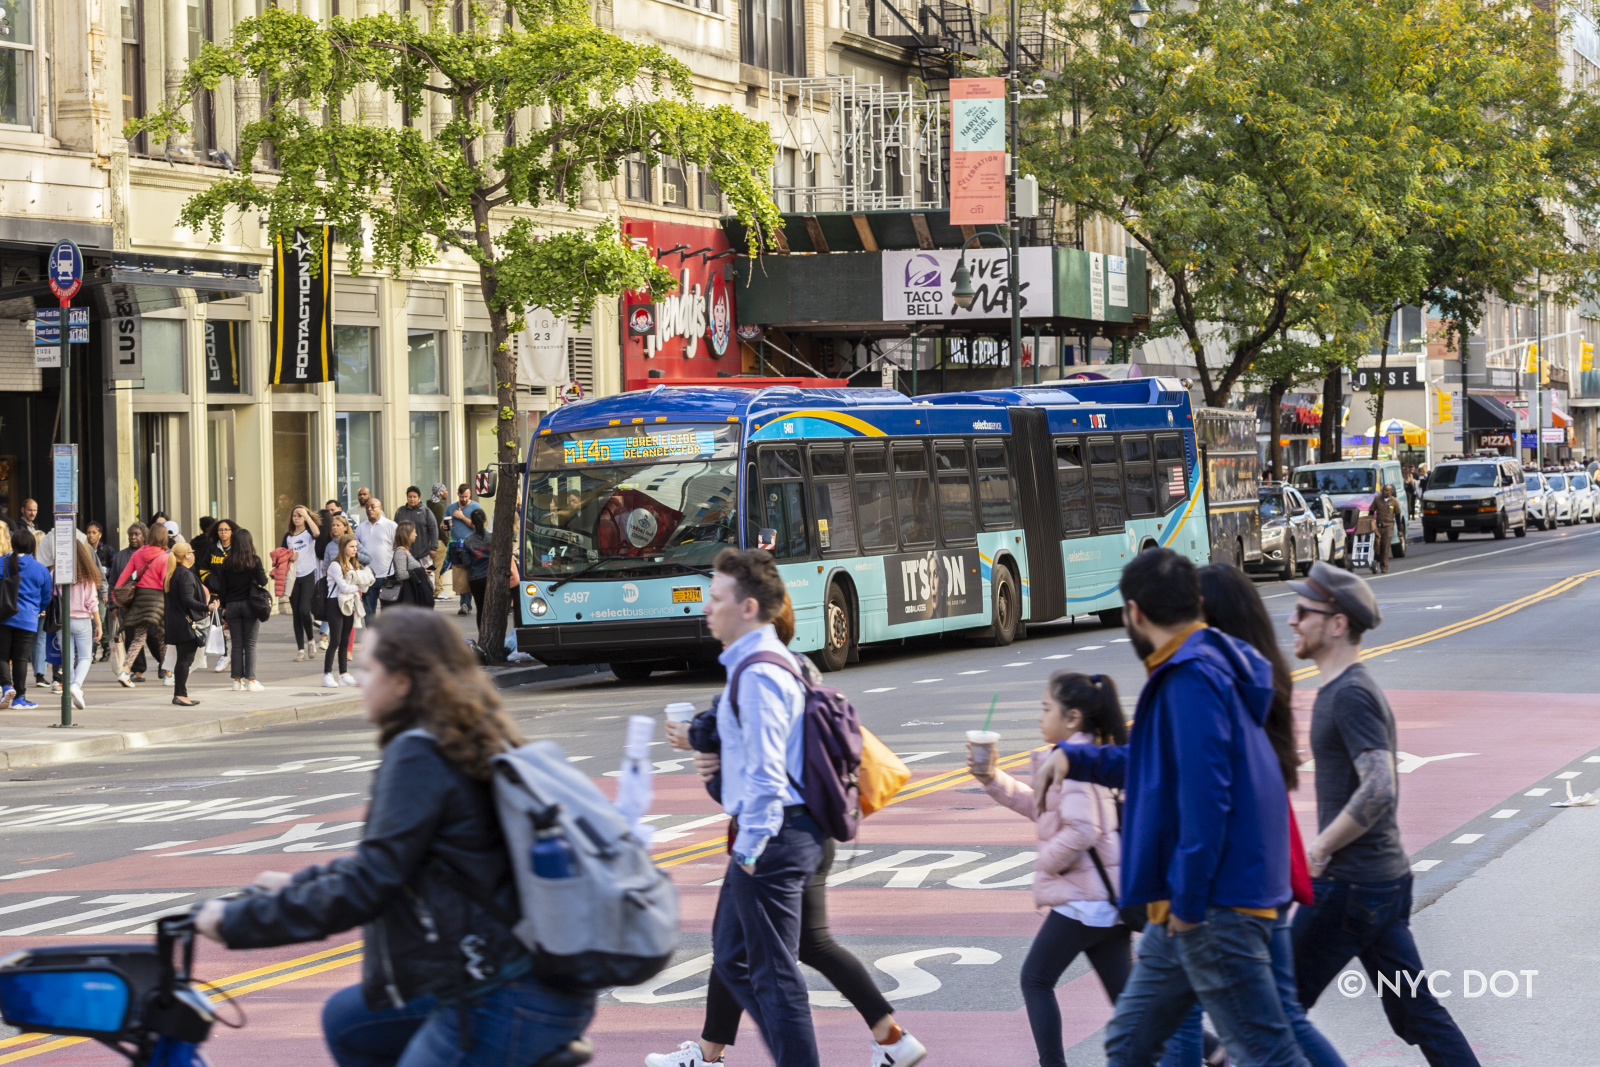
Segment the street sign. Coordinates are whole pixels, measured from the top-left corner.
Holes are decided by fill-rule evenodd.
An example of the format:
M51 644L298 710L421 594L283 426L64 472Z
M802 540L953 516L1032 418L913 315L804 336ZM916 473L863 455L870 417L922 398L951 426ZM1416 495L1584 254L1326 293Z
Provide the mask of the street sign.
M84 307L66 309L68 327L87 327L89 323L89 308Z
M36 346L58 346L61 342L61 308L40 308L35 311L34 324L34 342Z
M68 239L57 243L51 251L48 264L48 280L51 290L58 299L67 301L78 292L82 285L84 266L82 254L77 245Z
M53 444L52 449L53 477L53 499L58 510L63 504L70 504L75 511L78 497L77 470L77 446L73 444Z
M67 344L87 344L89 341L89 326L68 326Z
M36 368L59 368L61 364L61 349L59 345L37 346L34 350Z
M63 514L58 511L54 523L54 558L52 562L55 584L71 586L75 581L75 516L70 512Z

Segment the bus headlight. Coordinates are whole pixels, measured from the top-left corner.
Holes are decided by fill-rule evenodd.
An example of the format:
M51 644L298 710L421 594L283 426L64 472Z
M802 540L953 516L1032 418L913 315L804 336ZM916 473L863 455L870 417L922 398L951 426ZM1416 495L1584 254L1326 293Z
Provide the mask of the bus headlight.
M546 601L540 597L534 597L530 602L530 611L533 616L537 617L541 617L548 613L549 607Z

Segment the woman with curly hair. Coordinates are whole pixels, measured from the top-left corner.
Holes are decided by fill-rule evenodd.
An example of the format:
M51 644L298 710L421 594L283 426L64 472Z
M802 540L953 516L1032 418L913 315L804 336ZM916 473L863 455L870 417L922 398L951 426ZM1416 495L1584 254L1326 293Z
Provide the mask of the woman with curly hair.
M594 998L555 991L538 982L529 953L481 901L503 916L520 910L513 875L490 788L491 758L522 740L458 629L430 610L399 608L385 613L372 625L355 664L367 720L375 725L382 754L364 834L354 853L290 875L265 871L255 881L266 892L204 903L196 921L200 932L237 950L313 941L365 924L363 982L333 995L323 1008L323 1029L332 1057L340 1067L529 1065L579 1038L593 1014Z

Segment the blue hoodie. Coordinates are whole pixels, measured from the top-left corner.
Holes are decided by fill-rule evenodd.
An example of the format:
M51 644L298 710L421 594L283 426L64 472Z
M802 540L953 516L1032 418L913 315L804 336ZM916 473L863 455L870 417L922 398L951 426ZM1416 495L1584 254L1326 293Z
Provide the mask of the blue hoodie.
M1273 908L1291 899L1287 812L1284 779L1264 725L1273 695L1272 668L1252 647L1213 628L1194 632L1172 656L1149 676L1139 698L1128 746L1059 745L1068 758L1070 778L1126 789L1122 844L1121 895L1124 905L1169 900L1172 914L1190 924L1206 920L1206 907Z
M40 614L51 597L51 576L49 571L31 555L14 554L0 557L0 577L9 577L12 560L21 560L18 570L19 579L18 611L3 623L22 631L37 632Z

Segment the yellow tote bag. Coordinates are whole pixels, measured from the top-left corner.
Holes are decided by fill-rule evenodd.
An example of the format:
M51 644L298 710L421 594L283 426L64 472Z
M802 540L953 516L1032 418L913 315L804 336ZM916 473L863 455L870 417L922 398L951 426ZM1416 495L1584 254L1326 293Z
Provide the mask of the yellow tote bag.
M886 805L911 777L911 773L904 762L866 728L862 727L862 757L858 772L858 792L861 814L863 818Z

